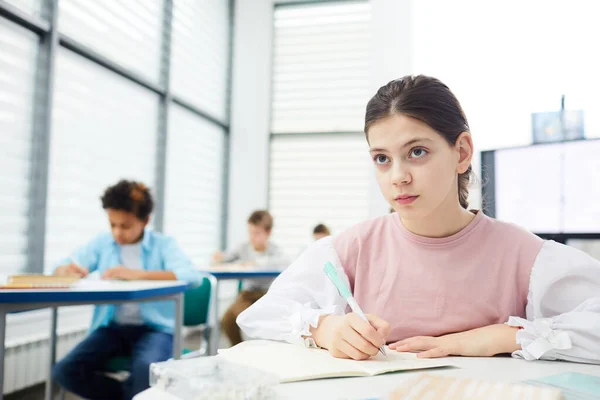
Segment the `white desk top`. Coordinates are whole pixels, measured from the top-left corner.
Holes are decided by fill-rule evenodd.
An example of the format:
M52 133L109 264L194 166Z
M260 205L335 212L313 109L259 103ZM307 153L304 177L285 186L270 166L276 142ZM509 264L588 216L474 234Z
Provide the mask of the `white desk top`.
M600 366L553 361L536 361L532 362L508 357L478 358L469 358L453 357L446 360L457 367L428 370L408 371L370 377L328 379L281 384L276 387L277 398L286 399L363 399L383 397L389 394L398 386L400 382L421 373L467 378L501 381L523 381L566 372L577 372L600 377ZM133 400L179 400L174 397L156 389L151 388L135 396Z
M165 296L184 292L188 285L185 281L128 281L83 279L73 284L70 288L50 289L0 289L0 304L53 302L60 303L75 302L140 300L144 298L159 296Z
M231 264L222 264L208 267L202 267L196 268L201 271L209 273L213 272L217 273L222 272L281 272L288 266L259 266L253 265Z
M185 281L163 280L146 280L130 281L118 280L82 279L73 283L70 288L42 289L2 289L0 293L46 293L69 292L99 292L112 291L125 292L145 290L174 287L187 285Z

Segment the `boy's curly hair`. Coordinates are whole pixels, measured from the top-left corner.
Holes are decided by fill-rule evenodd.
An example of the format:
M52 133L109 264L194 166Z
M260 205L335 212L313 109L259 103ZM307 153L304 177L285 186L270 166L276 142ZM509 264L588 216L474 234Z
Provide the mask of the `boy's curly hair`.
M133 213L139 220L146 220L153 210L154 204L150 191L143 183L127 180L121 180L116 184L107 188L101 198L103 209L111 209L120 210Z

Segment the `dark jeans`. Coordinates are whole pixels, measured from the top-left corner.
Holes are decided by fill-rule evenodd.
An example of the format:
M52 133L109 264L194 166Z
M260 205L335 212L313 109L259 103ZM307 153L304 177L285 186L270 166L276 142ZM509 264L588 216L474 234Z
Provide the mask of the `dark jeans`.
M88 399L130 399L135 395L149 387L149 364L153 362L164 361L172 356L173 335L167 333L155 331L146 326L123 326L114 324L110 326L97 329L81 342L64 358L54 366L52 373L52 379L65 389L81 397ZM129 378L123 383L103 375L106 370L108 361L115 357L131 357L131 369Z

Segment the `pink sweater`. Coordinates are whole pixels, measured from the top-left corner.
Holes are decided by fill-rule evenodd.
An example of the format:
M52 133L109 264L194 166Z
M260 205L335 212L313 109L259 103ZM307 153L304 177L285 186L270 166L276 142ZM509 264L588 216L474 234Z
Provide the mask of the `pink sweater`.
M465 228L453 236L442 238L426 238L411 233L402 224L397 213L364 222L334 238L334 247L349 279L354 296L364 312L376 314L391 323L392 329L387 341L391 342L418 335L436 336L504 322L511 316L525 317L525 313L531 270L543 243L540 238L512 224L497 221L478 212L473 221Z

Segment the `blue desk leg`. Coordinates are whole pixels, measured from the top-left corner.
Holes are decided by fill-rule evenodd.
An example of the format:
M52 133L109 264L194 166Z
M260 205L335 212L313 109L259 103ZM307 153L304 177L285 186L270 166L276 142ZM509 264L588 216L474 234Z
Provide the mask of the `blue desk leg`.
M0 400L4 399L3 398L4 382L4 367L5 345L5 333L6 317L6 313L4 310L0 310Z
M51 307L51 325L49 347L49 359L47 377L46 381L45 400L52 400L53 396L52 370L56 360L57 327L57 307Z
M175 325L174 332L173 351L173 355L174 359L180 359L182 351L182 338L183 316L183 293L175 295Z

